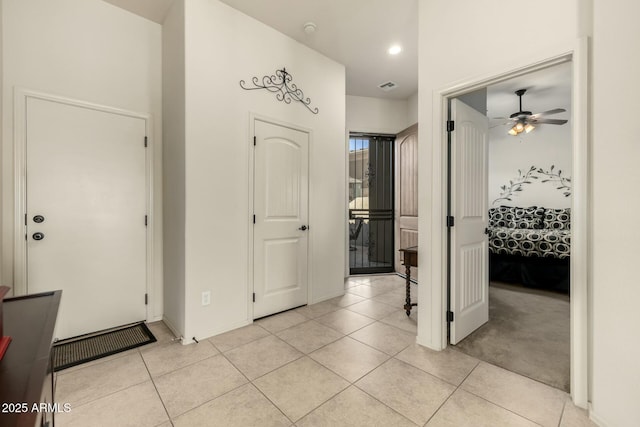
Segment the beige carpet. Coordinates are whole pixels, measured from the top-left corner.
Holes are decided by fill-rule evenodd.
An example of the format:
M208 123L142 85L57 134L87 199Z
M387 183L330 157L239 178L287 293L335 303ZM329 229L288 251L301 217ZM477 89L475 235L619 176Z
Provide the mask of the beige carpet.
M489 322L484 325L454 347L464 353L568 392L570 372L570 337L569 320L570 308L568 295L530 289L493 282L490 287L490 297Z

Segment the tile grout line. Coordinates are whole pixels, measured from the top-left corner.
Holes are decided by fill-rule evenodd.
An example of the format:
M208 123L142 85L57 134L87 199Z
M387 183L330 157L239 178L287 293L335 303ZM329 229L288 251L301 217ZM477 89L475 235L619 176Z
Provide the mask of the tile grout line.
M562 423L567 406L568 402L566 398L564 402L564 403L560 416L558 423L558 427L560 427Z
M148 366L146 361L142 355L141 353L140 356L151 381L157 396L164 409L168 419L172 426L173 426L173 421L169 413L164 401L161 396L158 389L153 376L151 374Z
M95 402L102 399L128 389L132 387L137 386L151 380L151 378L149 375L149 379L144 380L140 382L133 384L111 392L104 395L87 401L78 405L74 405L74 407L81 407L93 402ZM81 371L80 369L69 373L72 373ZM56 389L58 385L58 380L56 378ZM90 367L100 365L99 363L95 365L87 366ZM138 353L139 354L142 360L142 356ZM60 400L57 397L56 400ZM120 359L116 358L115 360ZM143 362L144 364L144 359ZM70 403L72 402L67 402Z
M253 382L256 380L268 374L267 373L259 377L254 380L249 379L230 359L228 359L224 353L221 353L224 358L236 369L247 379L248 383L253 387L268 401L288 420L293 424L295 424L295 421L292 421L275 402L274 402ZM282 366L285 366L298 360L302 357L304 357L304 355ZM274 335L271 332L267 331L272 335Z
M309 358L334 374L348 382L352 385L354 384L365 376L369 374L393 358L393 356L390 356L383 352L380 352L387 356L387 357L383 362L376 366L372 368L352 382L352 381L344 377L340 374L329 367L324 365L324 364L309 356Z
M218 399L219 398L239 389L240 388L249 385L255 386L249 378L238 368L221 352L220 353L202 360L206 360L219 355L223 357L228 362L246 379L246 382L223 393L194 407L189 409L182 413L177 415L173 418L169 417L169 418L173 426L173 420L178 418L192 411L205 405ZM179 368L171 372L174 372L183 368ZM210 344L215 347L213 343ZM191 366L191 364L186 366Z
M294 424L298 422L313 412L318 409L329 401L336 397L347 389L352 385L348 380L346 380L349 385L339 391L335 394L323 401L308 412L303 415L295 421L293 421ZM291 418L286 417L289 419Z
M473 392L469 390L462 388L462 386L469 377L481 364L486 362L480 360L455 390L456 392L459 389L476 397L490 404L500 408L515 415L519 417L527 420L537 425L541 425L533 420L528 417L518 413L508 408L503 407L503 406Z
M227 352L243 346L254 342L266 337L266 334L265 336L259 337L230 348L224 351L225 352ZM254 323L245 326L242 328L249 326L255 326L259 327L266 332L271 335L275 335L258 324L254 322ZM221 354L224 353L210 340L216 337L214 336L206 339L206 340L210 342ZM233 332L237 330L231 330L233 331L227 331L229 332Z
M492 405L502 409L510 413L515 415L520 418L527 420L538 426L542 426L539 423L522 414L520 414L516 412L497 403L493 402L482 396L478 395L470 390L462 389L461 390L474 396Z
M154 378L151 374L144 358L141 356L156 391L172 425L173 425L173 420L197 408L239 388L247 384L247 382L230 390L218 396L179 414L172 418L169 413L155 383L155 379L161 378L169 374L174 373L180 370L194 365L213 358L219 355L224 357L223 353L219 351L215 345L207 340L202 340L208 342L218 353L209 356L164 373ZM232 365L240 374L244 376L244 374L232 364ZM171 341L165 345L172 345L175 341ZM195 344L200 346L200 343ZM177 345L182 345L178 343ZM229 360L225 357L227 361Z
M460 382L452 392L445 400L429 418L424 425L425 426L430 422L443 407L453 396L458 390L460 390L462 385L475 369L479 366L480 362L479 360L478 362ZM466 390L462 389L462 390L466 392Z
M393 412L399 415L418 427L418 424L414 422L396 410L369 393L365 390L360 387L355 383L350 384L357 389L362 392ZM379 367L375 368L378 369Z
M214 357L221 353L210 343L218 353L190 362L187 362L187 363L176 368L172 370L168 371L156 376L156 378L160 378L177 371L194 365ZM143 359L144 362L144 356L141 355ZM154 377L150 374L153 380ZM197 343L196 346L201 344ZM176 344L179 345L183 345L181 344ZM169 344L167 345L171 345L173 344ZM146 366L146 362L145 360L145 364Z
M523 373L516 372L484 360L479 359L475 356L466 353L460 349L459 349L454 345L450 345L451 349L460 353L477 359L481 362L517 375L535 382L539 384L565 394L570 394L566 391L561 389L545 383L535 378L533 378Z

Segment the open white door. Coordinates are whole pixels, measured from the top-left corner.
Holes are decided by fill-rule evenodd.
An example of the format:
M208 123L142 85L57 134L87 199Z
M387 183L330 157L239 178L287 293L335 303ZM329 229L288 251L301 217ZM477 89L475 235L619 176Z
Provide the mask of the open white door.
M451 281L450 308L453 313L453 320L450 324L450 342L455 345L479 327L488 321L489 304L488 279L488 241L485 232L488 220L487 204L488 154L488 118L455 98L451 103L451 118L454 122L454 129L451 133L451 212L455 222L451 230L451 244L450 253Z
M305 132L256 119L255 123L254 188L254 319L306 304L308 292L307 280L308 226L308 164L309 134Z

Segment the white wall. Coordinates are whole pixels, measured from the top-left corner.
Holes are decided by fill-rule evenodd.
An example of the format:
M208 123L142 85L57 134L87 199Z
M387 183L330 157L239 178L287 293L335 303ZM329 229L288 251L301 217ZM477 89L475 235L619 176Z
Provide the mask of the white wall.
M444 276L442 250L446 235L443 226L443 205L446 201L441 173L443 149L439 132L442 124L433 123L434 107L434 94L446 87L483 76L488 76L518 67L539 56L546 57L549 50L555 51L558 45L574 43L577 32L576 0L557 3L552 0L544 0L536 7L555 9L553 14L524 15L518 19L512 19L512 11L508 0L501 0L487 3L468 0L454 3L424 0L420 2L419 13L419 113L420 137L419 164L420 170L429 172L419 174L419 188L434 190L420 193L419 208L420 214L419 225L421 234L419 263L430 272L430 278L426 282L425 292L420 292L418 338L419 343L435 348L442 347L442 330L434 324L440 323L443 316L439 302L442 297L441 286ZM499 47L514 34L536 34L536 43L524 50L513 49L507 56Z
M350 132L362 132L373 133L396 134L405 129L416 122L409 123L409 112L407 100L401 100L356 96L346 96L346 116L347 130Z
M640 169L638 165L640 146L634 126L624 126L635 121L638 110L636 95L640 92L640 84L637 71L640 67L640 54L636 41L640 39L640 26L636 23L640 12L640 3L630 0L594 0L593 27L592 122L592 226L591 233L593 300L593 374L592 395L593 413L603 426L640 426L640 411L637 406L640 399L640 340L640 312L636 304L640 299L640 290L637 266L640 253L637 243L640 239L640 230L637 226L640 209Z
M312 130L310 153L310 287L311 303L343 294L343 268L345 256L345 170L345 68L255 20L215 0L189 0L185 5L185 113L185 252L185 324L182 333L187 339L208 337L252 322L248 269L250 217L249 207L250 141L250 114L254 113ZM240 88L239 81L271 74L285 66L296 83L320 110L316 116L300 104L279 102L274 95L265 91L245 91ZM207 290L212 292L211 305L201 306L201 293ZM171 220L181 222L179 214Z
M164 187L163 202L164 268L164 322L179 336L183 334L185 325L185 164L185 76L184 2L176 1L168 12L162 27L162 51L163 131L163 171Z
M635 303L640 299L636 265L638 257L637 241L640 237L636 219L640 204L637 189L640 185L640 170L637 166L640 150L633 128L619 123L632 123L637 107L631 94L640 92L640 84L635 71L640 65L640 54L633 43L640 38L640 30L634 19L640 12L640 4L629 0L593 0L593 29L590 28L590 2L544 0L535 6L541 10L554 10L553 14L522 15L515 21L507 0L480 3L470 0L452 3L425 0L420 3L420 127L429 129L433 124L433 92L465 81L492 75L529 64L533 58L543 58L572 44L579 35L593 35L590 94L592 107L589 119L591 133L590 170L590 238L588 251L590 302L590 382L591 417L603 426L636 426L640 424L640 412L637 407L640 396L637 385L640 381L640 343L636 338L640 333L640 315ZM435 188L433 193L421 193L420 211L433 213L420 217L421 241L419 262L433 272L420 294L419 309L418 341L433 348L441 346L441 330L434 326L442 315L436 304L430 306L430 299L441 298L439 287L442 282L442 259L435 251L440 250L444 234L439 224L442 199L440 175L420 174L420 188ZM421 132L421 147L432 148L420 151L420 166L423 171L440 162L432 156L440 139L437 133ZM505 56L503 49L495 49L514 34L533 34L537 42L525 51L512 50ZM440 43L444 34L449 34L448 43ZM428 66L437 62L438 67Z
M510 188L510 181L518 182L519 174L518 169L524 176L532 166L548 171L554 166L552 173L560 172L562 177L570 178L572 174L572 151L571 128L569 124L562 126L538 126L532 133L513 136L507 134L507 127L500 126L490 129L489 140L489 174L488 181L489 207L505 206L540 206L550 208L565 208L571 206L571 197L564 197L565 190L558 190L559 184L553 181L541 182L548 178L538 172L534 173L539 179L529 179L530 184L521 184L522 191L511 192L511 201L505 200L498 200L501 196L503 184Z
M419 115L418 107L419 101L419 92L416 92L415 94L408 98L407 102L408 110L408 120L409 126L414 125L412 124L418 123Z
M13 214L14 210L13 131L13 104L14 88L19 87L94 103L152 115L154 127L149 138L154 147L156 165L153 225L156 220L161 225L161 203L162 185L160 165L162 153L161 146L161 26L99 0L3 0L2 5L3 54L4 70L3 80L2 187L2 238L3 252L2 283L13 285ZM155 253L154 283L151 292L151 318L160 318L162 311L161 230L159 226L154 237L158 249Z

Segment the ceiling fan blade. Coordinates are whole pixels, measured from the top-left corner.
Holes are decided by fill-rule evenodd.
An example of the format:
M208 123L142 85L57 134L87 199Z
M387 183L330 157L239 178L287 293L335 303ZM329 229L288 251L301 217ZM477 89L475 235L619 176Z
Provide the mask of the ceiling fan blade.
M489 128L493 128L506 125L513 126L516 121L516 120L504 117L495 117L491 118L492 123ZM495 122L498 121L499 119L499 122Z
M534 118L538 118L544 116L545 116L566 112L566 110L561 108L556 108L558 109L554 109L539 113L534 114L530 117Z
M546 119L542 118L544 119L534 119L529 121L533 124L545 124L562 125L568 122L568 120L556 119Z
M512 125L512 122L508 121L506 122L498 123L490 126L489 128L493 128L502 126L507 125Z

